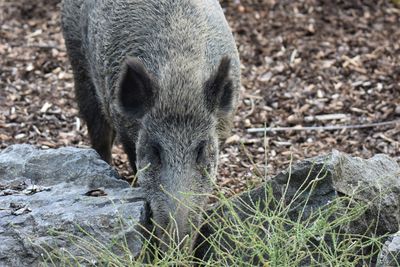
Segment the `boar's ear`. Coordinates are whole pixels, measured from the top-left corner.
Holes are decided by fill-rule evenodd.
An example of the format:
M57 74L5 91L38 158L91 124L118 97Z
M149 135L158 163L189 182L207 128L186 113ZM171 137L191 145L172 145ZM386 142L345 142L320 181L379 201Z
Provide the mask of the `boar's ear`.
M119 103L124 111L128 113L136 118L141 118L152 106L154 102L155 86L151 76L148 74L143 65L137 58L128 57L125 64L122 74L120 78L120 82L117 96Z
M223 112L228 112L232 110L233 90L232 81L229 75L230 69L230 59L226 56L220 60L218 69L211 76L207 82L206 82L204 90L207 108L212 112L218 111Z

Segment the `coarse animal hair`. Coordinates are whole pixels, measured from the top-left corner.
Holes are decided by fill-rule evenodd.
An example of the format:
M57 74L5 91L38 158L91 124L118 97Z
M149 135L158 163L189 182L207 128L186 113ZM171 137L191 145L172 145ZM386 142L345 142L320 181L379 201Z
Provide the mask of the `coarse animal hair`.
M180 205L177 201L186 201L184 192L193 192L186 202L204 206L208 200L204 194L212 192L210 178L215 179L218 163L219 143L229 132L238 100L240 85L240 62L234 39L217 0L64 0L62 6L62 27L68 54L74 74L76 96L80 112L87 124L92 145L104 160L111 162L111 149L116 135L122 144L134 171L147 167L138 173L139 184L147 194L155 224L171 230L179 230L176 238L180 240L189 233L190 220L194 225L201 223L200 214ZM163 241L165 234L158 228L157 234ZM171 229L171 218L176 221L177 229Z

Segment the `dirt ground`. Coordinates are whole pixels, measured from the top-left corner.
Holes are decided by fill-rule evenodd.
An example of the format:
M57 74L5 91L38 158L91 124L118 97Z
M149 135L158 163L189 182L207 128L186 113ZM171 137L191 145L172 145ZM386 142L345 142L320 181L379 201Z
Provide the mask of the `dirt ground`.
M237 193L260 182L269 176L287 167L290 161L327 153L334 149L367 158L377 153L385 153L400 161L400 7L389 1L323 0L238 0L221 2L236 39L242 62L243 81L242 96L232 135L223 147L221 152L218 183L228 195ZM85 147L89 145L85 123L79 119L73 91L73 79L60 30L59 0L0 0L0 150L14 143L29 143L44 148L67 146ZM249 133L249 128L272 127L364 125L389 121L386 125L357 129L321 130L289 130ZM132 177L126 157L119 145L113 149L114 164L123 176Z

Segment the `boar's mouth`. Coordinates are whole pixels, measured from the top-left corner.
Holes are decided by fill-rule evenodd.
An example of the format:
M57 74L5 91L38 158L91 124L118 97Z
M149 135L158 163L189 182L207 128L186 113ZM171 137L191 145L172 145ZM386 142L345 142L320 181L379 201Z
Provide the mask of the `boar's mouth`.
M159 248L161 252L167 252L171 245L173 247L178 246L181 248L185 247L186 248L191 249L196 235L195 227L191 225L201 225L201 216L196 216L201 213L196 214L184 205L178 205L177 208L166 209L160 212L158 210L150 209L149 218L149 225L151 228L151 242ZM175 212L172 215L171 212Z

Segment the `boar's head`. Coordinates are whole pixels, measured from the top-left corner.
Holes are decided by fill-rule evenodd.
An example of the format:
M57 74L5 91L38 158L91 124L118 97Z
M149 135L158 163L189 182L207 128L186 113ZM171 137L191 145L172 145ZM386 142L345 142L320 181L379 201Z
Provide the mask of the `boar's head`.
M116 97L123 123L118 131L132 166L138 168L138 182L146 193L151 208L153 221L156 227L156 235L161 241L167 244L172 240L179 243L187 236L193 233L193 226L200 226L202 214L200 210L206 206L208 194L212 193L212 180L216 175L219 147L219 141L218 126L219 120L232 111L233 91L229 72L230 68L230 61L227 57L223 57L217 66L204 76L198 75L194 78L183 73L179 74L167 73L161 78L157 78L148 72L138 58L128 58L125 68L122 72ZM188 81L192 79L198 82Z

